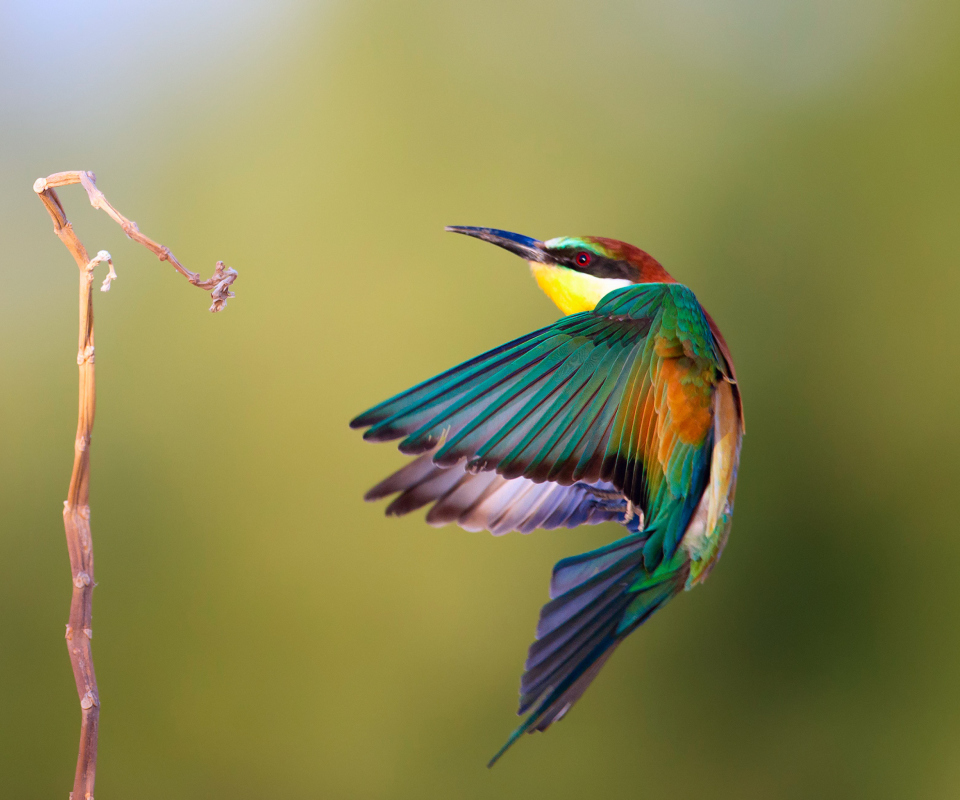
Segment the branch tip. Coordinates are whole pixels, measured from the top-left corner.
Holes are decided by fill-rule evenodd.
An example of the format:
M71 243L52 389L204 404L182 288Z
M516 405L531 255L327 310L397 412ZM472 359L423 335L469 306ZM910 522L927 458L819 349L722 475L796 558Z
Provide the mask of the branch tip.
M90 273L92 281L92 274L96 266L100 263L106 262L108 265L108 273L103 282L101 287L101 291L106 292L110 290L111 282L118 277L115 271L111 255L107 250L100 250L96 256L87 263L86 268L87 272Z
M232 268L226 267L223 261L218 261L216 265L215 273L206 284L210 284L216 281L211 294L213 302L209 310L214 313L221 311L226 307L228 299L235 297L235 293L229 289L238 276L237 271Z
M54 222L55 230L83 267L87 257L84 251L81 262L82 245L73 233L54 188L79 183L85 190L92 207L102 210L121 227L127 237L142 245L155 254L159 260L168 262L192 284L210 291L213 302L210 309L213 313L226 308L227 300L235 296L229 288L237 278L236 270L224 266L222 262L218 262L216 271L210 279L203 281L199 275L185 268L167 247L158 243L141 233L136 223L122 215L108 200L96 184L96 175L90 171L72 171L52 174L35 182L33 188L43 201ZM109 254L105 251L100 251L97 256L86 264L87 270L104 260L108 262L109 272L101 287L101 291L109 291L111 282L117 278Z

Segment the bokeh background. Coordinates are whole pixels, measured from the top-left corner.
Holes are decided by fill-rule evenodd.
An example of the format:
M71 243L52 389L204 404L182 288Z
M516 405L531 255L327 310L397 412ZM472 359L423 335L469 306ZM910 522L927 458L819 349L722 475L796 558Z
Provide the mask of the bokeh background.
M71 464L76 402L76 269L31 189L34 179L62 169L91 169L114 204L205 276L218 258L239 269L238 296L221 316L207 314L208 298L132 243L73 186L59 192L86 247L112 251L120 277L109 294L96 296L99 401L93 453L93 528L96 545L95 652L103 707L97 798L586 798L956 798L960 792L960 539L957 535L960 181L960 5L944 0L611 0L607 2L382 2L34 0L0 4L0 642L0 775L8 797L65 797L72 781L80 716L63 637L71 587L60 513ZM616 537L617 527L505 537L426 527L421 515L390 521L360 495L402 459L391 447L365 445L346 423L358 411L444 368L556 318L519 261L498 249L443 233L443 224L493 225L532 235L604 234L644 246L694 289L722 326L738 364L748 416L736 520L726 556L706 586L680 598L623 647L569 718L546 734L526 738L490 773L483 766L513 727L518 678L554 561Z

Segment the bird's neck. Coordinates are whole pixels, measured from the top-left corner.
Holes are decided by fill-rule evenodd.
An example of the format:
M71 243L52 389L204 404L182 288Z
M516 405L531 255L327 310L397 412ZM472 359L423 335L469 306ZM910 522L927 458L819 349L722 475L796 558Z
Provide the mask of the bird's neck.
M631 285L631 282L623 279L600 278L560 266L529 261L533 276L540 287L565 315L593 310L605 295L616 289Z

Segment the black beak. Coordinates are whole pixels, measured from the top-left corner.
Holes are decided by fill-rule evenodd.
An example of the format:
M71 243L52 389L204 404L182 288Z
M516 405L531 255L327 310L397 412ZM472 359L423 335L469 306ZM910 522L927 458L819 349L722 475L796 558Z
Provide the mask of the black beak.
M444 230L471 236L495 244L515 254L528 261L545 263L549 261L548 255L543 248L543 243L530 237L502 230L482 227L458 226L447 226Z

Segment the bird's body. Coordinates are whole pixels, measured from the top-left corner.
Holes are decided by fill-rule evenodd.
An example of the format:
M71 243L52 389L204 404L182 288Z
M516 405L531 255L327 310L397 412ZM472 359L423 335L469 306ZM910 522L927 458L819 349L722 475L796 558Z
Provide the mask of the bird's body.
M528 260L537 283L566 315L554 324L477 357L370 409L350 424L370 428L363 437L374 442L401 438L400 451L419 457L369 491L367 500L397 494L386 513L399 515L432 503L426 521L436 525L454 522L469 530L489 530L495 534L617 521L626 527L628 535L605 547L560 561L554 568L549 601L543 608L521 685L520 715L531 712L490 764L524 732L547 729L576 702L621 641L677 593L704 580L719 557L729 533L743 428L741 399L730 354L718 328L688 288L676 282L651 256L629 244L597 237L556 239L543 242L491 228L450 228L502 246Z

